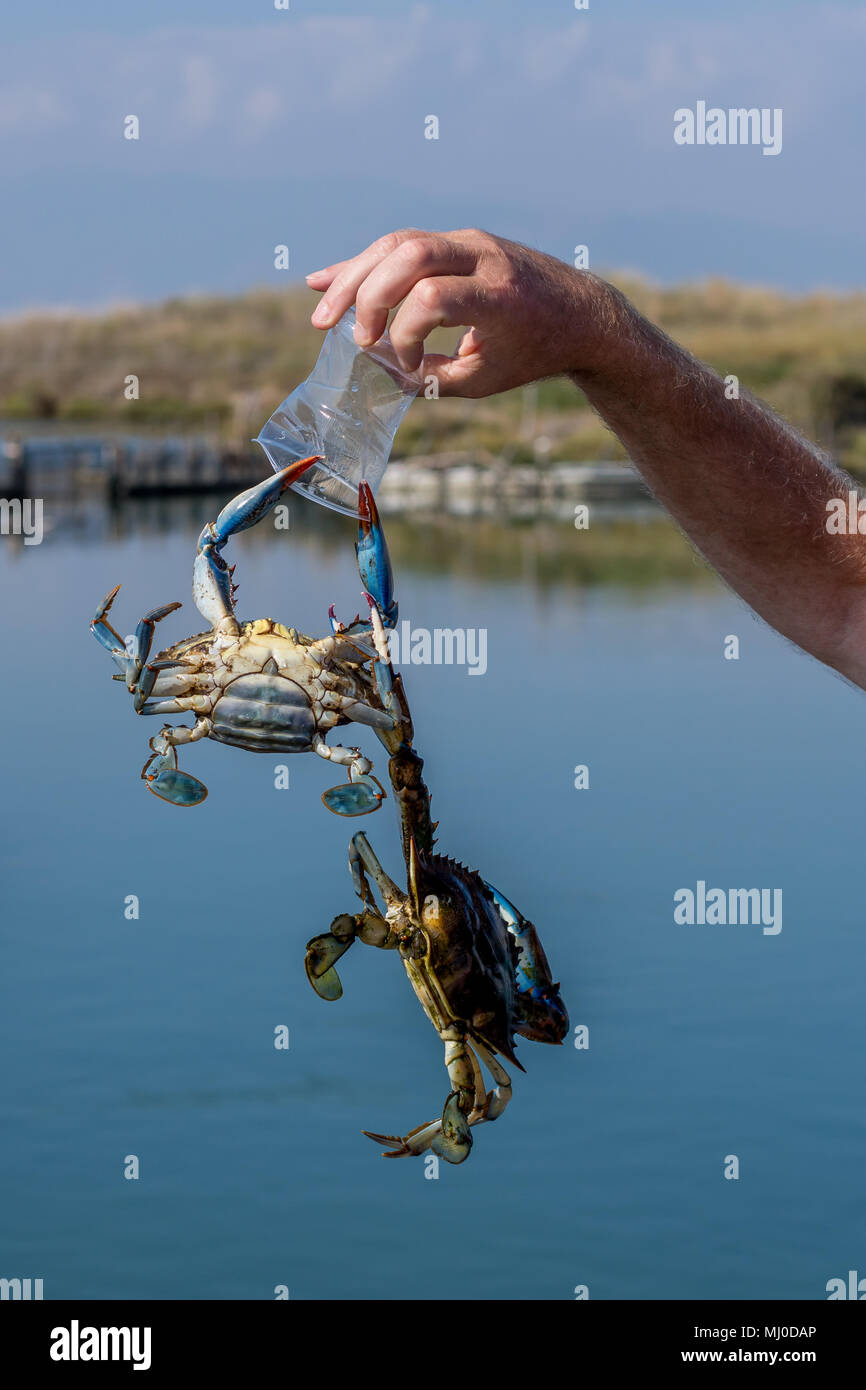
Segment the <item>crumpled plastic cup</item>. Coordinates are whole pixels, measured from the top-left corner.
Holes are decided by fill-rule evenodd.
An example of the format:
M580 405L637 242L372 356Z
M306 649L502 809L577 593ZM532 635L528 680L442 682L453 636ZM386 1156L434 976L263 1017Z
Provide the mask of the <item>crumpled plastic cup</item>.
M370 348L361 349L354 341L355 311L351 308L327 334L312 373L272 414L257 438L276 472L311 454L323 454L322 461L308 468L292 489L327 507L354 517L358 515L358 484L364 479L375 495L386 468L397 429L424 381L420 373L406 373L398 362L387 333Z

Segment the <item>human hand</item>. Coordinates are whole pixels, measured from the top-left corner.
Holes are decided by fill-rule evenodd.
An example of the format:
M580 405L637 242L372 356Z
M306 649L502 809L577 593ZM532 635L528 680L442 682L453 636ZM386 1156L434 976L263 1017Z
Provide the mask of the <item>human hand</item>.
M311 322L323 331L332 327L352 304L356 304L356 340L361 347L371 346L385 331L390 310L400 305L388 332L402 367L436 377L440 394L477 398L497 393L538 379L574 371L586 366L606 317L606 283L538 251L472 228L443 234L405 229L380 238L360 254L307 276L309 286L324 293ZM424 353L425 339L436 327L467 327L454 357Z

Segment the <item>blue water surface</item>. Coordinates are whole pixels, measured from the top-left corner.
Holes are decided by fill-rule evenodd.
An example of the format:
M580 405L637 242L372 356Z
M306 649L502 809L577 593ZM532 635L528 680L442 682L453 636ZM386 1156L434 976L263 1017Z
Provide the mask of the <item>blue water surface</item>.
M274 759L206 743L181 751L181 765L208 783L208 801L180 811L148 795L138 776L159 721L139 720L87 625L101 595L122 579L115 612L123 634L154 604L185 600L159 631L165 643L205 626L188 600L194 540L213 500L57 512L41 547L0 539L3 659L3 900L0 1276L43 1277L45 1298L271 1299L280 1284L296 1299L570 1299L580 1284L596 1299L824 1298L827 1280L866 1263L862 859L866 773L864 697L761 625L698 564L666 576L600 572L581 582L549 562L550 531L486 522L485 541L504 561L473 560L473 526L462 523L457 550L444 522L392 519L402 614L415 626L487 628L489 670L480 678L457 666L404 670L444 850L478 867L536 921L575 1024L589 1026L589 1049L521 1043L512 1103L500 1122L478 1128L470 1161L427 1178L422 1161L385 1162L360 1130L403 1132L438 1115L448 1089L441 1048L394 955L357 945L340 964L345 992L338 1004L319 1001L303 975L304 943L354 906L345 850L356 823L331 817L319 800L335 771L313 755L291 759L289 791L274 789ZM259 529L234 541L241 616L271 616L321 635L331 600L349 618L360 600L349 522L297 504L290 535ZM676 925L673 894L701 879L714 886L782 888L784 927ZM393 802L363 825L391 873L400 875ZM563 527L556 540L566 553L588 537ZM739 636L740 660L724 660L725 637ZM589 766L589 790L574 789L576 765ZM290 1050L274 1049L277 1026L290 1028ZM139 1158L139 1180L123 1177L128 1154ZM141 900L138 921L123 915L129 894ZM727 1155L739 1158L739 1179L724 1178ZM363 746L385 767L375 739L362 731ZM659 544L680 545L662 521Z

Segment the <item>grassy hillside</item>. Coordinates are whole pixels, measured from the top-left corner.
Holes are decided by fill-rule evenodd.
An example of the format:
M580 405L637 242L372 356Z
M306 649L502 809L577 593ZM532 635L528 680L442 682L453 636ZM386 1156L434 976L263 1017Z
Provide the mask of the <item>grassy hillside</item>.
M0 418L7 420L55 419L73 424L210 429L236 441L250 438L281 399L309 372L322 338L308 323L315 297L301 287L287 291L257 290L240 296L176 299L154 306L121 307L97 315L45 313L0 320ZM866 294L794 296L717 281L663 289L623 276L613 277L646 314L725 375L733 373L856 471L866 472ZM568 381L554 381L485 402L419 401L410 412L398 438L398 454L475 451L502 455L519 462L622 458L619 447ZM140 380L140 400L124 399L124 379L134 373Z

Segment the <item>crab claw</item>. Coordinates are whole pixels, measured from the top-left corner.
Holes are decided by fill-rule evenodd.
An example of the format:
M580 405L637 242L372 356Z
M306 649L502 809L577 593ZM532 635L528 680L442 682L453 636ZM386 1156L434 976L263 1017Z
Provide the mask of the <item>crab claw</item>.
M116 631L108 620L107 616L121 586L119 584L109 592L98 606L91 623L91 631L103 647L110 653L117 664L125 674L130 664L125 641Z
M119 583L108 593L99 605L93 620L94 624L98 623L108 612L111 608L115 598L121 587Z
M335 814L348 817L365 815L378 809L385 798L384 789L375 777L363 776L356 781L346 782L329 789L322 794L322 800L325 806Z
M375 500L372 491L366 482L362 481L359 486L358 512L359 516L359 528L356 552L359 571L365 590L372 596L386 627L393 628L397 623L398 606L394 596L393 575L388 549Z
M314 455L290 464L280 472L234 497L222 510L215 521L206 524L199 535L193 569L193 596L197 609L214 626L234 616L233 594L238 590L232 579L235 566L229 567L220 552L232 536L253 526L276 504L283 492L295 482L321 455Z
M320 459L322 455L313 455L290 464L280 472L236 496L222 510L214 523L209 523L203 530L199 539L199 551L208 544L221 548L230 537L255 525L277 502L284 491L288 488L314 463Z
M345 625L337 618L336 613L335 604L329 606L328 612L332 633L337 634L345 630Z
M149 758L142 771L141 776L150 791L161 799L182 807L190 807L201 803L208 795L207 788L195 777L178 769L176 750L170 745L165 751L156 752Z

